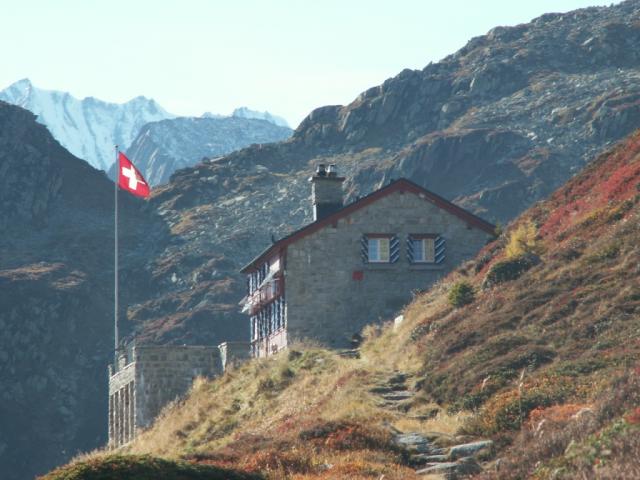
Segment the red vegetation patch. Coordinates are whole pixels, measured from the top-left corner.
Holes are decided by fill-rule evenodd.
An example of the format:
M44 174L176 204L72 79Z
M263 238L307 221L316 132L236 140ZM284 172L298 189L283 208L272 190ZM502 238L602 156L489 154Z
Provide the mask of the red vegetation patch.
M637 425L640 424L640 407L637 407L629 413L624 417L625 419L628 423Z
M569 403L562 405L556 405L545 408L538 407L530 412L529 417L530 426L534 428L538 425L540 421L544 420L558 424L566 423L569 421L581 411L585 411L592 408L590 405L582 404Z
M319 447L328 448L332 450L354 450L377 449L393 449L388 433L378 428L374 428L355 423L347 422L326 422L315 426L300 433L300 440L310 441L310 443Z
M552 207L539 231L543 237L554 237L563 232L590 213L600 208L611 207L637 195L640 182L640 134L635 134L618 147L598 160L581 175L572 180L563 188L554 194L548 202L542 208Z
M307 473L311 472L313 467L311 455L307 452L294 448L287 451L283 451L279 449L269 449L256 452L246 457L241 464L242 468L252 472L283 472L289 475L296 473Z

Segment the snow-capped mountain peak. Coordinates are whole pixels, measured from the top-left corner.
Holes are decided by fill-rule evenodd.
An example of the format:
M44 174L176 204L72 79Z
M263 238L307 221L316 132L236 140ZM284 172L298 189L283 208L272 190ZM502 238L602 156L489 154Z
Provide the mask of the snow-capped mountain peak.
M106 102L94 97L87 97L81 100L65 92L41 89L34 86L29 79L25 78L14 83L0 92L0 99L31 111L38 116L38 122L45 125L59 142L74 155L87 161L96 168L107 170L114 160L113 145L127 146L132 143L142 126L150 122L176 117L166 111L153 100L140 95L123 104Z

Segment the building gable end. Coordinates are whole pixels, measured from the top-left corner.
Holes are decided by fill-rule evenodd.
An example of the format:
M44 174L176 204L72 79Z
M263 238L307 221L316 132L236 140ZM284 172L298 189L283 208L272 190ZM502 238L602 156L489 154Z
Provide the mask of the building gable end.
M277 241L243 268L240 272L247 273L255 269L263 262L277 253L282 251L289 245L311 234L329 226L336 226L338 220L347 217L353 213L395 192L403 193L408 192L416 195L420 198L453 215L457 216L471 227L477 228L491 234L495 233L495 226L488 222L432 192L406 179L402 178L393 182L354 202L344 207L338 211L320 220L310 224Z

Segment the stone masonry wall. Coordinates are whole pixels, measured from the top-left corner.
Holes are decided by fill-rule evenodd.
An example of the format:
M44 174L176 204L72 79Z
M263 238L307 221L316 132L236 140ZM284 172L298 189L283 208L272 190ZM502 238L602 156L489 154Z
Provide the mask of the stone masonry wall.
M218 346L220 354L220 360L221 368L224 372L230 365L238 364L250 358L250 342L224 342Z
M110 367L109 388L109 445L113 448L127 443L133 439L139 429L148 427L166 405L189 390L194 379L199 376L213 377L223 373L218 347L200 346L139 346L120 356L116 373Z
M136 365L136 427L148 427L160 412L165 405L187 392L190 388L194 379L199 376L212 377L222 373L218 348L205 346L149 346L134 348L134 361Z
M411 300L412 291L425 289L466 260L474 256L492 236L486 232L470 226L460 218L439 208L417 194L395 192L339 220L335 226L328 226L288 246L285 272L287 307L287 326L289 341L310 337L332 347L347 347L353 334L359 332L365 325L390 319L400 309ZM408 234L429 234L443 235L446 242L446 260L440 265L410 264L407 258L406 241ZM361 257L361 237L367 233L394 234L400 238L400 259L394 264L364 264Z
M122 368L110 377L109 381L108 428L109 445L112 447L122 445L127 443L133 439L135 435L135 394L134 390L135 378L135 364L131 363ZM126 355L121 355L119 360L126 360Z

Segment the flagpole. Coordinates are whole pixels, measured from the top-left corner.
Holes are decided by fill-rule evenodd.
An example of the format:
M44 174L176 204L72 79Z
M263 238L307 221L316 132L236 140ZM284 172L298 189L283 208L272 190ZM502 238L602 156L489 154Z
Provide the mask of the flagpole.
M119 165L119 152L118 145L115 145L116 165L116 172L114 184L115 210L114 220L115 226L114 249L114 334L115 348L114 352L115 358L115 367L117 370L118 364L119 342L118 319L118 310L119 306L118 301L118 223L118 188L120 168Z

